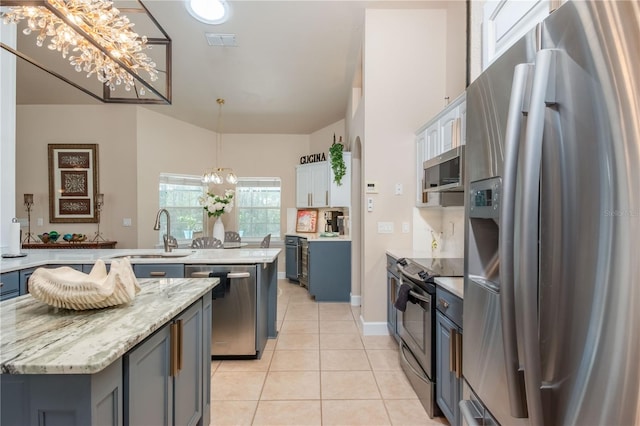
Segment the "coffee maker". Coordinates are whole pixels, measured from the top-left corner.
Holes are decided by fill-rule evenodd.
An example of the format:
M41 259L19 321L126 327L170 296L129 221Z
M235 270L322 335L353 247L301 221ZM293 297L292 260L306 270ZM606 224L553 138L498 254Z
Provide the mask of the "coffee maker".
M338 216L342 215L342 211L324 211L324 217L326 221L325 228L325 232L339 232L338 223Z

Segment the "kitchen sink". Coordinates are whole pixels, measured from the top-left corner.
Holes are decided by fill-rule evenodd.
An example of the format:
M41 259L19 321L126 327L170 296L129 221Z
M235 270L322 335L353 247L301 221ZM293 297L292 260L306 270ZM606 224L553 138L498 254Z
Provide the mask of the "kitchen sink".
M143 253L136 253L122 254L111 256L110 258L114 259L127 257L133 259L146 259L159 258L157 259L166 258L179 258L186 257L194 253L193 251L175 251L171 252L165 252Z

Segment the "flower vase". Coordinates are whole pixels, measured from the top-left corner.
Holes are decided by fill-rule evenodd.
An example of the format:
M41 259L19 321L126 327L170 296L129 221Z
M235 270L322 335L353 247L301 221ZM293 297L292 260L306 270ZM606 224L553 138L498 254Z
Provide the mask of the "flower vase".
M224 238L225 232L223 223L221 217L218 217L214 223L213 230L213 237L223 242L224 242Z

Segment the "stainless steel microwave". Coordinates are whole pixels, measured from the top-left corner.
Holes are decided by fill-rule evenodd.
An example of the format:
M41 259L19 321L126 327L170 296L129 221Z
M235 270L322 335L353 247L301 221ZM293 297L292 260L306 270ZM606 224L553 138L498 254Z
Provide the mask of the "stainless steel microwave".
M423 165L424 172L423 179L423 193L433 192L464 191L464 162L465 146L461 145L424 162Z

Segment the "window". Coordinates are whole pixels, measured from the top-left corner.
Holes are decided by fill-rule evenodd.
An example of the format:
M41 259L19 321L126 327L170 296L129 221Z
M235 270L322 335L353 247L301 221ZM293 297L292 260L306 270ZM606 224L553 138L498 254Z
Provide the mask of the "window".
M203 231L204 227L204 211L199 202L198 198L204 194L205 188L202 183L200 176L177 175L164 173L160 175L159 190L159 207L167 209L169 211L171 219L171 233L177 239L192 239L193 232ZM166 232L166 222L162 220L159 235L159 241L162 242L162 237Z
M268 234L272 234L272 239L278 239L280 235L281 187L281 182L279 178L239 178L236 189L236 205L238 217L238 226L239 232L243 240L253 241L258 241Z

